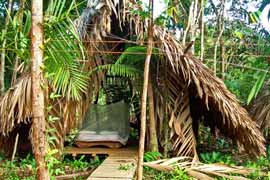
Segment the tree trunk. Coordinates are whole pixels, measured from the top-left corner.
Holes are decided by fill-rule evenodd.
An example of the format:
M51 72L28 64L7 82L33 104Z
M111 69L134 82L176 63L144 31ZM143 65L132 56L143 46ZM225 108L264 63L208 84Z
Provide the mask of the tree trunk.
M148 42L147 51L144 69L144 76L143 91L142 95L141 114L141 119L139 147L138 163L137 172L137 180L142 180L143 176L143 163L144 151L145 143L146 123L146 112L148 84L149 75L150 61L152 52L153 40L153 0L149 0L149 4L150 14L148 32Z
M198 0L194 0L194 9L193 7L194 11L193 9L192 21L190 31L190 39L192 43L193 41L193 44L190 50L191 50L191 52L194 56L195 52L195 48L196 34L197 27L199 15L198 10Z
M18 18L19 25L18 30L20 32L22 31L23 17L24 8L25 4L25 0L20 0L20 3ZM12 86L16 83L17 78L18 68L20 63L20 59L19 59L18 55L16 55L15 60L13 71L11 83L11 87ZM18 41L15 40L15 48L18 49ZM20 33L18 36L20 40Z
M45 160L46 150L46 146L45 117L44 92L41 85L44 85L43 73L41 69L43 65L43 48L42 50L43 44L43 0L32 0L32 19L31 42L31 72L32 94L32 113L33 111L32 118L33 123L32 126L32 145L37 167L37 180L46 180L50 179L48 171Z
M2 38L4 38L3 41L1 54L0 71L0 96L4 93L5 89L5 64L6 48L6 36L5 38L8 29L10 16L12 12L12 10L13 0L9 0L8 5L6 18L5 16L5 26L2 32Z
M221 76L222 80L225 80L225 48L223 39L221 37L220 42L220 49L221 53L220 51L221 61Z
M189 8L189 14L187 26L184 32L184 35L182 40L183 46L186 46L186 42L189 36L189 40L191 41L192 45L189 49L189 51L191 54L195 54L195 47L196 33L198 22L200 15L199 17L200 12L198 10L198 0L192 0L192 1Z
M213 69L215 76L217 72L217 60L216 62L217 56L217 50L218 44L220 40L220 39L222 36L224 29L224 23L225 7L225 0L221 0L221 11L218 17L218 24L217 22L218 30L218 36L215 42L214 51Z
M194 2L192 1L190 6L189 9L189 13L187 25L185 30L184 33L182 41L183 46L185 47L187 39L188 32L190 31L190 27L192 22L194 7Z
M150 143L150 151L154 152L158 152L158 144L156 128L155 110L154 105L154 98L153 87L151 78L149 78L148 93L149 111L149 125Z
M200 54L200 60L203 61L204 53L204 0L200 0L201 11L200 26L200 30L201 40L200 44L201 42L200 51L201 51Z

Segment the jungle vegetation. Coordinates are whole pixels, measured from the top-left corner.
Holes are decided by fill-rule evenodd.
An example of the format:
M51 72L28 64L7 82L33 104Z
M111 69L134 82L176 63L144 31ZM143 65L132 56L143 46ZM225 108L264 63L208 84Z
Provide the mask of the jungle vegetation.
M61 155L64 145L72 144L85 109L93 103L107 104L113 98L124 96L131 105L131 113L136 122L136 126L131 132L130 137L140 142L140 148L138 168L138 179L198 179L202 178L225 179L244 177L252 179L270 179L269 159L270 91L270 23L270 2L266 0L162 0L163 8L156 1L122 0L49 0L44 2L35 0L0 0L0 119L0 167L3 177L10 179L53 179L58 175L66 173L65 165L78 171L96 167L102 160L82 156L79 160ZM9 171L13 169L25 169L32 172L26 177L20 176L19 171ZM24 143L32 146L23 152ZM28 128L26 132L17 130L24 126ZM218 171L214 168L223 166L223 170ZM112 77L113 81L106 81Z

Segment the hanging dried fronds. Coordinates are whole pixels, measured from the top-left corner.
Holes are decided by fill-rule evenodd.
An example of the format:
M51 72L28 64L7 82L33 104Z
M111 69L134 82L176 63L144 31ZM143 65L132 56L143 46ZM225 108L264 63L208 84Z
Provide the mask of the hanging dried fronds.
M32 118L31 99L31 79L30 74L26 74L18 80L18 83L8 90L0 100L0 131L1 135L8 136L10 132L21 124L27 124L31 123ZM77 128L80 122L79 120L82 119L82 115L84 107L83 102L79 103L74 101L71 101L66 98L54 99L47 98L47 105L53 107L48 113L50 116L47 117L47 130L53 129L53 131L48 131L48 135L55 137L53 144L50 144L55 148L62 149L65 135L72 129ZM49 118L53 118L57 117L56 121ZM51 87L49 92L53 91Z
M203 109L207 111L211 111L212 113L216 114L216 118L214 122L208 122L208 124L214 123L217 128L219 128L222 133L228 137L234 139L244 146L247 152L254 155L259 155L265 153L264 139L255 122L252 121L247 112L239 103L236 98L226 87L223 81L216 77L214 75L203 63L194 57L184 53L185 51L177 41L167 32L163 29L156 26L154 31L156 40L160 40L162 43L158 44L157 48L159 48L164 52L166 52L166 57L172 68L168 72L179 79L173 82L174 89L178 88L189 87L190 96L199 97L200 103ZM177 100L173 96L171 99ZM204 119L209 121L211 119Z
M32 113L31 107L31 80L30 75L25 75L19 79L18 83L16 84L12 87L1 97L0 102L0 133L5 136L9 134L17 124L24 123L26 124L30 122Z

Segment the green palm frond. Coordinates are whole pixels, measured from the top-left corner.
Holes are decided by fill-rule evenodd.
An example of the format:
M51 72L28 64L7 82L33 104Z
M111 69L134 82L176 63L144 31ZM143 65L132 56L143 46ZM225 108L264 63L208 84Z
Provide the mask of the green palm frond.
M126 77L131 78L135 78L139 77L143 75L143 70L146 53L146 47L144 46L131 46L133 47L128 47L119 57L114 64L111 64L101 65L93 69L90 73L90 75L97 73L101 71L105 71L110 75ZM155 53L156 52L158 50L154 49Z
M129 65L121 64L107 64L105 65L101 65L93 69L90 73L90 75L92 75L98 72L103 71L107 72L109 76L118 76L132 78L136 78L142 76L143 73L144 72L136 68Z
M88 84L88 78L87 73L83 72L83 65L77 60L84 60L86 59L84 51L85 51L84 47L79 37L73 21L73 17L74 13L77 13L77 8L80 4L73 0L69 1L65 0L64 1L58 0L50 0L44 14L44 30L45 34L44 41L44 47L45 65L44 71L47 75L48 79L54 86L57 92L73 100L79 100L86 91ZM7 41L7 48L11 49L7 58L12 65L16 62L14 60L17 56L23 64L24 69L23 73L29 70L29 65L30 53L29 49L30 45L30 39L29 34L31 26L31 11L25 9L23 12L23 23L18 22L19 10L10 20L9 31L5 37Z
M83 94L86 92L88 79L87 73L83 72L83 67L78 60L85 59L84 50L82 43L79 39L74 25L71 19L68 14L76 5L73 0L67 11L62 11L65 4L61 1L51 1L46 12L51 19L47 19L47 23L45 23L45 51L46 60L45 61L45 65L47 74L49 74L48 79L52 82L56 89L56 91L69 99L77 100L81 99Z
M147 50L146 46L131 46L133 47L128 47L121 55L117 60L115 64L124 64L133 66L139 68L141 68L142 71L143 69L146 56L146 52ZM159 52L159 50L155 48L153 48L152 52L153 56L152 59L158 59L157 56L157 55Z
M61 92L61 94L66 95L71 98L77 100L81 98L82 93L86 91L87 85L87 78L88 80L87 74L83 72L80 64L75 60L79 59L82 55L77 52L71 52L76 51L76 47L71 44L67 42L52 41L48 41L45 45L46 51L47 51L45 64L46 70L48 74L52 74L55 76L50 76L50 80L52 81L58 92ZM68 40L68 36L63 39Z

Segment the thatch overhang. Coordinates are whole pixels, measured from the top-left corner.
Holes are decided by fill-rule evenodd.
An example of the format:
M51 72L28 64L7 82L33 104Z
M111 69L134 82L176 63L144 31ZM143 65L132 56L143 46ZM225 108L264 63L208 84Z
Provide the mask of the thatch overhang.
M160 73L152 74L152 79L158 79L159 82L153 82L156 87L155 95L156 103L157 119L159 126L159 135L164 134L163 127L164 122L167 118L171 131L171 139L176 155L196 155L196 139L193 130L192 124L203 116L205 121L209 121L208 124L214 124L224 135L235 140L245 147L245 150L249 153L256 156L265 154L264 139L256 124L249 116L247 112L239 103L236 98L226 87L223 81L217 77L197 58L189 54L185 53L185 49L164 27L154 26L154 33L155 47L162 55L160 66L155 67ZM141 7L129 1L124 1L119 4L119 1L107 0L94 1L90 0L87 7L80 18L77 22L78 30L82 39L88 42L86 46L90 53L89 70L99 63L92 63L98 60L102 56L102 52L110 49L104 45L96 45L95 41L108 40L108 35L112 36L111 32L111 20L112 16L118 18L118 23L122 25L129 25L129 33L135 33L138 38L136 42L139 44L143 40L147 27L146 20L135 14L131 13L133 9L140 9ZM29 76L23 78L2 97L0 103L0 133L7 136L19 123L29 123L31 119L31 105L29 99L31 96L29 85ZM58 140L55 144L63 144L63 138L70 129L78 124L73 122L76 113L67 113L69 104L68 100L63 99L58 105L57 112L61 117L56 129L60 129L58 133ZM83 107L80 103L73 102L78 108ZM206 118L205 111L206 112L215 118ZM167 116L163 113L167 110Z

